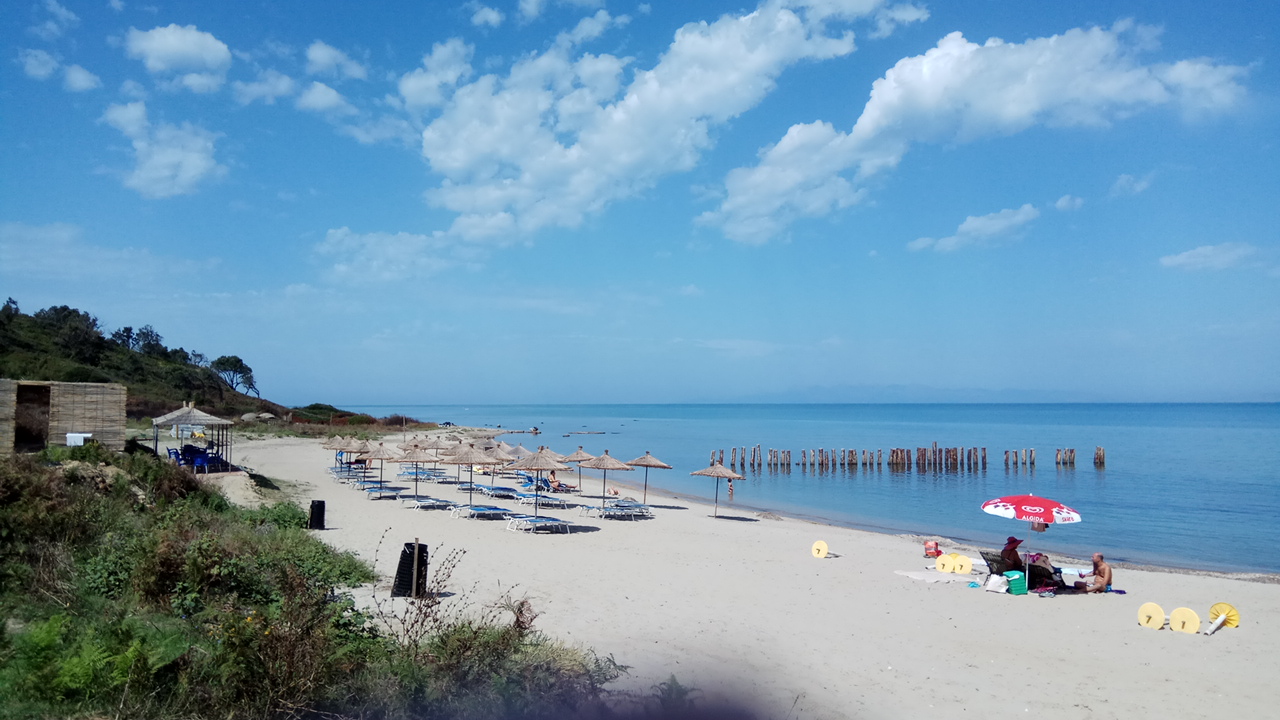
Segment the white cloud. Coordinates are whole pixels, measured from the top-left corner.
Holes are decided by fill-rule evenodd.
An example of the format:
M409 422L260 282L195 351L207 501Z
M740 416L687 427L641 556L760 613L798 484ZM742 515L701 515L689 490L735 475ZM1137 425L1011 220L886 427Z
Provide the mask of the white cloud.
M856 190L842 175L851 172L857 181L896 166L914 142L965 142L988 136L1013 134L1034 126L1104 126L1150 107L1172 106L1194 115L1231 110L1245 92L1238 82L1246 69L1199 59L1172 64L1141 64L1139 56L1153 47L1153 30L1122 22L1111 28L1072 29L1060 35L1013 44L994 38L979 46L957 33L949 34L924 55L904 58L874 83L864 110L849 132L837 131L824 121L793 126L777 145L762 149L758 165L732 170L726 178L727 196L717 210L703 214L699 221L721 226L728 237L754 243L770 238L797 218L825 214L844 206Z
M578 45L599 38L611 27L622 27L630 23L630 17L625 15L614 18L607 11L600 9L593 15L582 18L573 29L557 36L557 42L569 46Z
M434 44L431 52L423 57L423 67L407 72L399 80L397 87L408 108L417 110L442 105L458 82L470 76L472 72L470 61L474 48L458 38L451 38L445 42Z
M1085 202L1083 198L1067 194L1061 197L1054 203L1054 207L1060 211L1071 211L1080 209Z
M81 290L88 286L106 289L111 295L123 292L122 288L142 287L149 292L154 291L153 283L162 283L175 274L194 270L189 261L179 258L157 258L144 248L108 248L84 242L82 228L74 224L60 223L33 225L16 222L0 223L0 277L4 277L10 287L19 283L36 284L49 282L72 283Z
M1004 239L1012 237L1029 223L1039 217L1040 213L1035 207L1028 203L1016 209L1008 209L982 216L968 216L958 227L954 235L936 240L932 238L920 238L907 244L909 250L916 251L932 248L938 252L950 252L969 246L987 246Z
M273 105L277 98L293 94L296 89L296 82L290 77L272 69L259 72L257 80L249 83L238 81L232 82L232 89L239 104L246 105L261 99L265 104Z
M59 61L46 51L37 49L21 49L18 55L18 61L22 64L24 72L30 78L40 80L46 80L56 72L60 65Z
M1238 266L1243 260L1257 253L1257 247L1244 243L1222 243L1224 244L1200 246L1179 254L1161 257L1159 261L1161 266L1186 270L1223 270Z
M684 296L699 296L703 294L703 290L695 284L689 284L681 287L677 290L678 294Z
M1150 187L1154 174L1150 173L1141 179L1129 174L1120 174L1111 187L1110 194L1113 197L1128 196L1140 194Z
M476 3L472 3L468 7L474 10L471 18L471 22L474 26L495 28L501 25L505 19L505 15L500 11L494 8Z
M69 91L76 92L81 92L95 89L101 86L101 82L98 76L78 65L70 65L65 68L64 83L64 88Z
M526 21L531 20L542 14L548 4L547 0L518 0L518 10L521 18ZM604 5L604 0L560 0L555 4L584 8L599 7Z
M459 264L450 255L456 243L437 233L427 235L402 232L394 233L383 232L357 233L346 227L328 230L325 238L316 248L323 255L336 257L332 272L339 279L352 277L364 280L383 281L432 274Z
M870 34L871 38L880 39L890 36L898 26L916 22L921 22L928 19L930 15L926 8L909 3L902 3L897 5L879 8L874 15L875 27Z
M186 123L180 126L164 123L153 126L148 120L145 102L137 101L132 103L110 105L101 119L121 132L132 141L137 165L124 179L124 184L145 197L154 199L194 193L202 182L225 175L226 167L218 164L214 158L216 135L198 126Z
M43 6L50 16L42 22L28 28L28 32L46 41L52 41L63 35L66 31L79 22L78 16L54 0L45 0Z
M121 0L109 0L108 5L110 8L116 12L122 12L125 8L125 3Z
M296 106L300 109L318 112L345 115L353 114L357 111L350 105L342 95L332 88L325 84L317 81L312 83L306 90L301 93L296 102Z
M565 42L519 60L505 77L488 74L458 88L439 115L422 133L422 150L432 169L446 180L427 194L431 203L459 214L452 230L470 238L489 233L531 232L547 226L574 226L612 201L647 189L668 173L690 169L713 143L711 129L752 108L772 89L779 74L794 63L848 55L855 48L851 31L832 28L830 0L768 0L752 12L684 25L653 68L636 70L630 85L623 87L623 71L631 59L587 53L574 57ZM857 6L872 12L877 3L855 2ZM590 36L590 24L577 37Z
M145 99L147 95L145 88L135 80L129 79L121 83L120 94L134 99Z
M308 74L317 75L331 75L339 77L363 80L367 78L367 67L351 59L346 53L319 40L315 40L306 50L307 63L306 70Z
M198 30L195 25L181 26L171 24L146 31L130 28L125 40L126 53L129 58L142 60L147 70L167 89L185 89L199 93L213 92L223 85L226 72L233 59L227 46L210 33Z

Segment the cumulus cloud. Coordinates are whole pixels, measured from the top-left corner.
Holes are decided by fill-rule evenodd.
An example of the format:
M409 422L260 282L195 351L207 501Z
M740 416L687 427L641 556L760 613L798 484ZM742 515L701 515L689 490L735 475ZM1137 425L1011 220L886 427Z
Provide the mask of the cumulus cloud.
M1244 243L1223 243L1216 245L1203 245L1179 254L1164 256L1159 259L1160 266L1192 271L1197 270L1224 270L1238 266L1243 261L1257 252L1257 247Z
M613 27L622 27L630 23L630 17L625 15L614 17L602 8L593 15L582 18L573 29L557 36L557 42L569 46L578 45L599 38L608 30Z
M474 26L495 28L501 25L505 19L505 15L500 11L491 7L477 3L470 3L467 7L472 11L471 22Z
M316 81L300 94L295 105L300 109L338 115L348 115L357 113L355 109L339 92L323 83Z
M1055 208L1060 211L1073 211L1081 208L1085 202L1083 198L1067 194L1059 198L1054 204Z
M18 55L18 61L22 64L24 74L33 79L46 80L56 72L60 65L59 61L46 51L37 49L21 49Z
M445 42L434 44L431 52L423 57L423 66L404 74L398 81L399 94L410 109L420 110L441 105L459 82L472 74L470 62L474 48L458 38L451 38Z
M1231 111L1243 96L1244 67L1217 64L1207 59L1184 60L1171 64L1143 64L1140 55L1155 48L1155 31L1125 22L1109 28L1073 29L1059 35L1010 44L994 37L981 45L968 41L959 32L949 34L925 54L903 59L873 84L868 102L851 130L843 132L822 121L793 126L776 145L762 149L756 166L733 169L725 179L726 196L717 210L702 215L701 222L720 226L728 237L748 242L764 242L798 218L827 214L856 200L855 182L895 167L914 142L965 142L984 137L1013 134L1037 125L1102 127L1151 107L1170 106L1190 115Z
M222 86L232 58L229 48L210 33L198 30L195 25L181 26L172 24L147 31L130 28L125 39L126 55L131 58L141 60L148 72L157 78L157 82L167 89L185 89L198 93L214 92Z
M1129 174L1120 174L1113 184L1110 191L1110 196L1115 197L1128 196L1140 194L1150 187L1154 174L1149 174L1142 178L1138 178Z
M296 83L292 78L275 70L270 69L259 72L257 81L247 82L236 81L231 84L237 102L243 105L249 104L257 100L262 100L265 104L273 105L277 98L294 94L296 87Z
M907 244L907 249L917 251L931 248L938 252L949 252L970 246L988 246L1000 241L1014 237L1029 223L1039 217L1040 213L1035 207L1028 203L1016 209L1008 209L982 216L969 216L959 225L954 235L940 239L920 238Z
M684 25L653 68L636 70L625 86L623 72L632 59L603 54L573 54L572 42L618 22L606 13L593 15L544 52L519 59L506 76L487 74L459 87L422 134L423 155L445 181L427 193L430 203L459 214L451 230L469 238L533 231L547 226L574 226L613 200L644 191L666 174L690 169L713 143L712 129L753 107L774 88L777 76L794 63L844 56L855 50L852 31L838 26L843 19L871 14L881 3L822 0L768 0L751 12Z
M95 89L101 86L100 78L91 72L78 65L70 65L65 68L64 79L64 88L69 91L74 92L81 92Z
M124 184L145 197L154 199L194 193L202 182L225 175L226 167L217 163L214 157L217 134L186 122L179 126L166 123L152 124L148 121L146 105L142 100L130 103L109 105L101 120L115 128L132 141L136 162L135 169L124 177Z
M306 70L308 74L317 75L328 75L337 77L363 80L367 78L367 68L349 57L346 53L319 40L315 40L307 49L306 53L307 63Z
M45 0L42 6L48 15L44 20L28 28L28 32L46 41L52 41L62 36L66 31L78 23L79 19L77 15L60 4L55 0Z
M122 12L125 7L125 3L121 0L109 0L108 5L110 8L116 12Z

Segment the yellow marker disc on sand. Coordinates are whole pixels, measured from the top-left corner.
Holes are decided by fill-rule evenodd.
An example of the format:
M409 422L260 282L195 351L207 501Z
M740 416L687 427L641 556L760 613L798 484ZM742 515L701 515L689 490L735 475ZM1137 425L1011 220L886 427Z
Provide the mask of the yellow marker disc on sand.
M1226 619L1223 623L1224 626L1234 628L1239 626L1240 617L1238 611L1230 603L1220 602L1211 606L1209 613L1209 618L1211 622L1216 622L1220 616L1226 615Z
M1165 620L1165 614L1161 606L1153 602L1149 602L1144 604L1139 608L1138 615L1139 624L1144 627L1158 630L1163 628Z
M820 559L825 558L828 554L828 545L823 541L819 540L814 543L812 547L812 553L814 557Z
M946 555L941 555L936 559L935 564L936 569L940 572L947 573L953 572L955 562L955 558L948 554Z
M1190 634L1194 634L1198 632L1200 627L1200 619L1193 609L1183 607L1174 609L1170 614L1169 623L1170 629Z
M972 561L968 556L960 555L956 557L952 570L953 573L958 574L967 575L971 573L972 567Z

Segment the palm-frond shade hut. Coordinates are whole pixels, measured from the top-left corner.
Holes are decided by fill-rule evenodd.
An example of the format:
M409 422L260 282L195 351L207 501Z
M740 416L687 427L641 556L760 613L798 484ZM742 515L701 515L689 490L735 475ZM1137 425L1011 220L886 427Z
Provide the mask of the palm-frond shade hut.
M0 379L0 455L16 452L35 452L49 445L66 445L68 434L82 433L91 434L94 441L114 450L123 450L125 442L125 411L127 392L126 386L113 383L75 383L44 381L25 381Z

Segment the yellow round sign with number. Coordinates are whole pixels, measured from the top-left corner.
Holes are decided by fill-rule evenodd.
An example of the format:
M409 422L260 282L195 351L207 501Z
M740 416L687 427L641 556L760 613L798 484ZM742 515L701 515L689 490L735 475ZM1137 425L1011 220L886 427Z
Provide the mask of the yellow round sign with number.
M811 550L814 557L821 559L825 558L828 554L828 545L823 541L819 540L814 543Z

